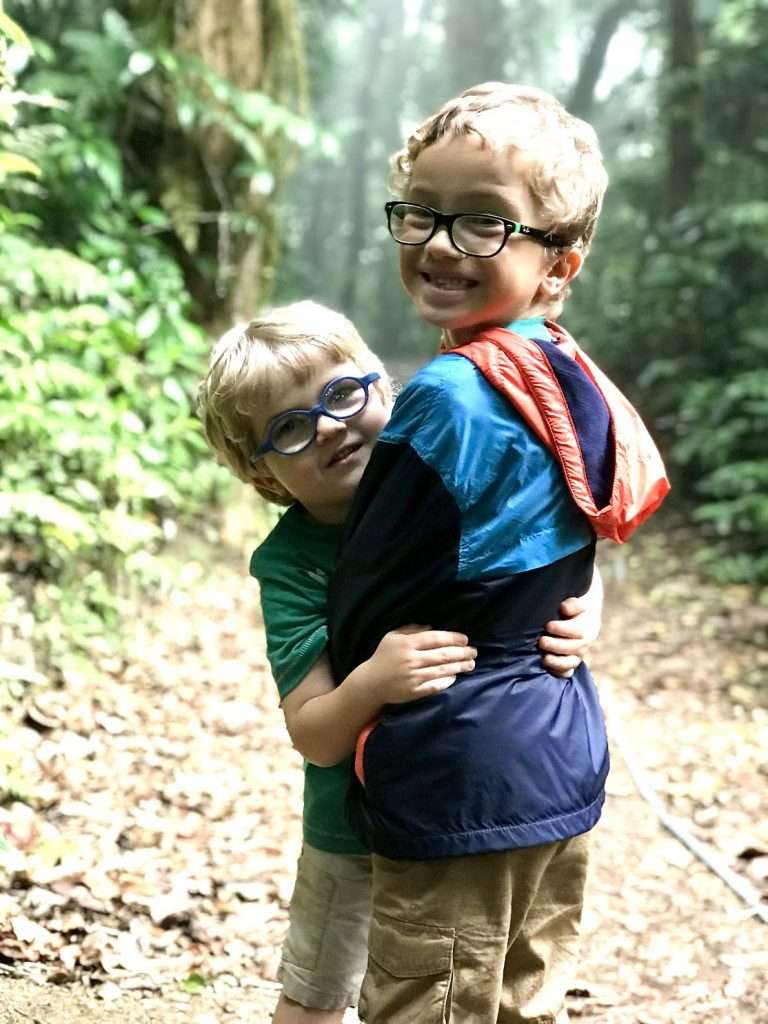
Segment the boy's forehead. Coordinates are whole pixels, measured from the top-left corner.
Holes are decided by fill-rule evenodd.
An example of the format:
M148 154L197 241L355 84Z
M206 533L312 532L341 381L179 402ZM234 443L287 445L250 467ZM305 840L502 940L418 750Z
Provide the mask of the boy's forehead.
M285 371L281 381L276 381L270 389L264 404L265 420L271 419L274 415L291 408L300 408L315 405L325 385L335 378L346 375L359 376L364 372L353 360L339 360L325 359L292 371Z
M477 134L445 136L420 152L414 162L408 190L411 198L431 196L450 201L458 200L499 201L516 209L521 206L527 207L534 201L530 185L532 174L532 161L517 148L509 146L500 148L491 145Z

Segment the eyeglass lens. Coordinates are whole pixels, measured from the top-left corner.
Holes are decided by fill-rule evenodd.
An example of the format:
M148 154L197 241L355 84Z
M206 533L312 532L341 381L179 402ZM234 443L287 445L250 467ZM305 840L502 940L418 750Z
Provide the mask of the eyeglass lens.
M286 414L275 421L271 433L271 443L280 454L293 454L305 447L313 440L316 434L316 417L310 412L299 411ZM367 392L364 384L354 378L341 378L327 387L323 393L320 404L321 410L338 419L345 419L354 416L366 406Z
M480 256L494 255L504 244L506 228L502 220L491 216L475 215L461 215L454 220L451 229L451 237L457 247L468 254ZM391 231L395 240L404 244L422 244L427 241L434 229L435 219L431 211L411 204L397 204L391 210L390 223Z

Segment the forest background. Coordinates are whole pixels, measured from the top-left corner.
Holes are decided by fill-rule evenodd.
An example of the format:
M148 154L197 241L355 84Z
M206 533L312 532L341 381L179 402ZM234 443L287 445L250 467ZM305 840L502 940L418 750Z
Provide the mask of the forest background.
M768 6L765 0L525 0L440 0L116 0L17 0L0 4L0 602L4 609L0 679L4 704L37 677L112 644L130 604L160 586L159 555L180 528L206 529L211 509L231 500L231 485L209 457L194 415L194 389L214 334L268 302L312 297L345 311L398 375L404 376L435 349L435 337L414 316L401 292L383 215L387 161L410 125L464 86L492 79L529 82L550 90L597 128L612 179L595 247L563 321L640 407L665 452L674 482L673 508L696 535L700 564L721 580L768 587L768 449L765 440L768 406Z

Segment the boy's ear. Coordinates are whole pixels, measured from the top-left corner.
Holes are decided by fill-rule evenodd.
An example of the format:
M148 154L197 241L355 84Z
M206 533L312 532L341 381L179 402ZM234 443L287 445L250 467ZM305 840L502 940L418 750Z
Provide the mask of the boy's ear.
M560 295L566 287L578 274L583 266L584 258L583 254L579 249L569 248L557 253L541 282L541 289L544 296L549 299L553 299Z
M292 504L295 499L280 482L265 469L250 467L248 471L250 482L264 497L277 504L286 505Z

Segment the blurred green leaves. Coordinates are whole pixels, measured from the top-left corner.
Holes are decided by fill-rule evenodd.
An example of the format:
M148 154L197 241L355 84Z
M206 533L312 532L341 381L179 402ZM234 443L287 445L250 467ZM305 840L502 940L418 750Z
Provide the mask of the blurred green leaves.
M51 661L117 625L121 597L132 577L140 582L153 579L152 557L178 517L200 511L210 498L218 475L193 416L194 387L205 366L208 343L193 321L181 269L151 228L168 222L143 193L125 187L120 152L109 134L98 130L92 117L116 78L118 44L72 32L84 58L77 90L75 73L56 72L54 81L41 75L32 93L20 93L6 73L2 87L3 110L13 104L13 134L3 133L3 144L19 147L0 159L0 353L4 370L0 380L0 566L24 583ZM21 188L10 174L35 173L34 188ZM21 102L35 97L34 115L21 113ZM50 87L55 84L68 99L65 105L53 99ZM4 15L0 27L15 43L24 37L12 33Z
M656 81L658 112L645 123L636 110L633 131L654 142L644 155L622 161L620 145L596 245L586 267L584 290L574 289L574 302L581 320L579 327L602 362L631 394L663 443L677 495L690 509L704 536L700 558L719 579L768 585L768 559L765 540L768 526L768 293L764 284L768 278L768 175L765 155L768 150L768 7L760 0L727 0L711 9L711 23L700 23L701 43L696 70L700 100L690 113L703 157L685 203L669 215L663 211L665 140L664 66ZM616 104L635 102L634 85Z

